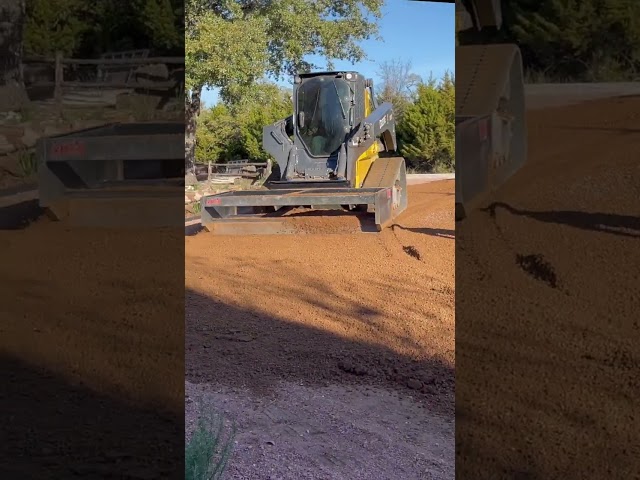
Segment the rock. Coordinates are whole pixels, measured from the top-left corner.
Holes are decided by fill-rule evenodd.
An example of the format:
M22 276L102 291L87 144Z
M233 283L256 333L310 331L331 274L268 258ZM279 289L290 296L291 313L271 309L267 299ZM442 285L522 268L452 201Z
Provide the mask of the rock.
M0 135L0 154L6 154L14 152L16 148L13 143L9 141L7 137L4 135Z
M354 364L347 360L343 360L338 363L338 367L344 371L348 373L354 374L360 376L365 376L368 372L367 368L361 365Z
M416 390L421 390L423 385L421 381L414 378L407 380L407 386L411 389Z
M162 110L166 112L180 112L184 107L184 102L170 101L163 106Z
M191 203L191 202L190 198L186 195L185 196L185 204L187 204Z
M433 377L426 377L428 378L423 378L422 380L425 385L433 385L436 383L436 379Z
M190 172L185 175L185 185L188 186L197 184L198 182L196 175Z
M354 367L352 363L348 361L344 360L338 363L338 367L342 370L348 373L352 373L354 369Z
M202 197L202 195L200 193L196 192L194 196L194 200L196 201L200 201Z
M21 109L30 102L29 101L25 88L12 80L10 84L0 85L0 111L5 112L22 110Z
M137 82L141 85L146 86L153 86L157 82L166 82L169 78L169 71L166 64L152 64L150 65L145 65L138 68L135 73Z
M360 365L357 365L354 369L354 373L359 376L363 376L367 374L368 372L368 370L364 367Z
M29 148L34 147L36 143L40 136L31 126L25 126L23 136L21 137L21 141L24 146Z

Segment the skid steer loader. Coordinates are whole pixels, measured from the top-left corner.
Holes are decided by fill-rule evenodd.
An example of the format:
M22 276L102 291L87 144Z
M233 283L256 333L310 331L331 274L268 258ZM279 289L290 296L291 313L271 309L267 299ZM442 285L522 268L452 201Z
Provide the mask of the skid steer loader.
M527 155L524 85L521 51L514 44L464 44L459 37L456 53L456 219L461 220L526 163ZM502 28L502 17L501 0L416 0L432 3L456 3L456 34L474 29L479 30L487 27Z
M201 223L205 229L218 234L247 234L292 233L282 215L292 208L343 209L364 211L373 210L376 228L379 232L407 207L406 170L404 158L392 155L397 148L394 115L391 103L376 104L372 81L355 72L340 71L302 74L295 76L293 91L294 115L263 128L263 148L277 160L263 190L233 191L205 196L201 200Z

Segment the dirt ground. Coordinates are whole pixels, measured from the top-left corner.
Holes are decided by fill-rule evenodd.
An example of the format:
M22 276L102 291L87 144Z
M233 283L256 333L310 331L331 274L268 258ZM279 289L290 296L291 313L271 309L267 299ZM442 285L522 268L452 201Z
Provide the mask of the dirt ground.
M0 300L0 409L3 413L2 427L4 447L0 456L2 478L183 478L183 424L184 366L183 281L181 277L183 238L183 230L109 231L101 229L70 229L39 215L38 208L22 204L11 212L1 208L2 227L7 228L8 220L22 217L34 223L13 225L15 230L0 230L0 248L2 252ZM166 256L167 250L179 253Z
M492 210L474 212L456 231L456 325L457 381L456 385L457 473L462 478L580 479L591 478L625 479L638 478L640 416L638 400L640 389L638 342L639 335L640 197L640 97L605 100L532 112L528 116L530 163L495 195Z
M454 180L409 187L410 206L392 228L380 234L358 232L360 224L357 217L347 214L326 217L304 216L288 218L302 234L228 237L202 233L185 238L186 314L186 428L190 433L201 405L224 414L238 425L235 449L227 474L232 479L339 479L454 478L454 277Z

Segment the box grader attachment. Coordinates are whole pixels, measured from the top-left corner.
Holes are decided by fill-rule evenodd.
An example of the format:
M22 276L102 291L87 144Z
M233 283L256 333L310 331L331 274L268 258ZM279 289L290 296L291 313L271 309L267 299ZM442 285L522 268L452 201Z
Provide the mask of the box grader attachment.
M181 226L184 216L183 205L175 199L182 199L184 194L184 122L158 122L154 123L117 123L39 139L36 148L38 167L38 187L39 205L48 211L53 218L72 226L109 227L152 227Z
M527 157L524 81L521 53L518 47L512 44L488 44L484 45L464 44L466 40L473 42L472 35L464 35L488 27L502 28L501 0L456 0L456 28L460 45L456 49L456 165L456 220L463 220L467 213L475 209L525 164Z
M391 103L376 104L372 82L355 72L343 72L302 73L295 77L293 92L294 114L263 129L263 148L277 160L263 190L233 191L205 196L201 200L201 223L209 231L220 234L251 234L292 233L284 215L294 208L339 209L364 212L373 211L376 228L379 232L407 207L406 172L404 158L391 155L397 148L394 116Z
M475 44L474 33L487 27L502 28L503 18L500 0L417 0L432 3L455 3L456 13L456 102L456 219L461 220L484 201L526 163L527 157L524 82L521 53L518 47L512 44Z

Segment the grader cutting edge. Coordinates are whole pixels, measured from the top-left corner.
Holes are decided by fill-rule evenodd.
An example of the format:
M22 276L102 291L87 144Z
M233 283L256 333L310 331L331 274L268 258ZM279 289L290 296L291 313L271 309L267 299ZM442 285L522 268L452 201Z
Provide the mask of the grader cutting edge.
M456 52L456 219L461 220L484 201L526 163L527 153L524 83L521 53L518 47L512 44L490 44L474 45L470 35L460 33L491 27L498 29L502 28L502 17L501 0L417 0L435 3L456 3L456 32L458 39Z
M201 223L209 231L220 234L264 234L293 232L285 217L287 212L295 208L328 209L341 209L363 212L373 210L376 229L380 231L390 224L407 207L406 170L404 158L391 155L397 148L394 116L391 103L376 104L372 82L356 72L341 71L300 74L295 77L293 92L294 114L263 129L263 147L277 161L264 185L265 189L252 191L235 191L206 196L201 199Z

